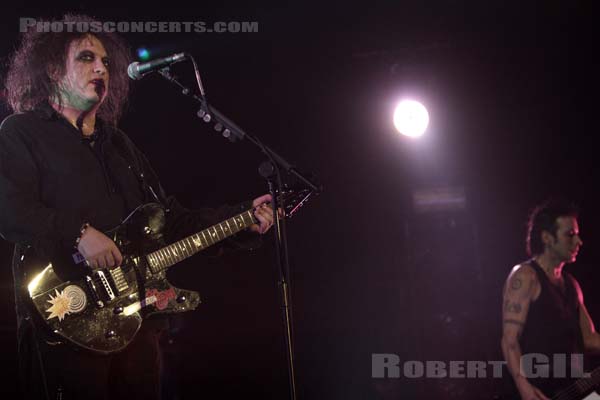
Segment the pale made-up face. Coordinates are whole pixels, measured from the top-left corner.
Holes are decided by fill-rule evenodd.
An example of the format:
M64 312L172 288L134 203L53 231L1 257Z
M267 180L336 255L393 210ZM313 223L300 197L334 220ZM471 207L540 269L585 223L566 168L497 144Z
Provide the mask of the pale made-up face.
M60 90L64 106L83 111L89 111L93 106L98 106L106 97L109 84L109 58L103 45L95 36L89 35L81 39L71 42L67 55L65 75L60 81Z

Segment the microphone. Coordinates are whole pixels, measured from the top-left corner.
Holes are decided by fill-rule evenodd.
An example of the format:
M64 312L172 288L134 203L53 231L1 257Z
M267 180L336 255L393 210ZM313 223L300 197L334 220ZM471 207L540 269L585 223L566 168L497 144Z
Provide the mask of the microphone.
M177 53L166 57L160 58L150 61L143 63L135 62L131 63L128 67L127 72L130 78L134 80L138 80L148 73L160 69L167 67L173 64L184 60L188 58L188 55L185 53Z

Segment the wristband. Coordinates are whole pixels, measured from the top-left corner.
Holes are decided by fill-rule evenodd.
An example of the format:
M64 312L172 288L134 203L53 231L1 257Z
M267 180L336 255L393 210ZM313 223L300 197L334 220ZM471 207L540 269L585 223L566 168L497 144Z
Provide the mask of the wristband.
M87 229L89 226L90 228L90 224L86 222L87 223L82 224L81 228L80 229L80 233L78 237L76 239L74 247L77 249L83 235Z

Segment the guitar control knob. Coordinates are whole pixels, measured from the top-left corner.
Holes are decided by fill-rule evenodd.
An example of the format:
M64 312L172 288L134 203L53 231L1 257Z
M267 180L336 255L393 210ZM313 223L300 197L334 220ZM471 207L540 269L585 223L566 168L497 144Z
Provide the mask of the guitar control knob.
M123 307L119 306L117 307L115 307L113 311L115 315L116 313L117 315L122 313L123 311Z
M182 303L186 301L187 299L185 295L181 295L175 300L179 303Z
M107 337L105 338L112 338L116 336L116 332L113 330L109 330L110 331L107 331L105 336Z

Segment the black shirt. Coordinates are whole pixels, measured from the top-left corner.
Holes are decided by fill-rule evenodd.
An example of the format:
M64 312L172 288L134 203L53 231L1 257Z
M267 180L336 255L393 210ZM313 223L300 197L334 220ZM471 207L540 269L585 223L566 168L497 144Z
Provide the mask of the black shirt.
M33 111L12 115L6 118L0 127L0 234L7 240L16 244L13 265L18 314L21 307L20 294L29 278L18 262L26 250L33 249L37 256L51 260L56 252L73 247L83 222L87 222L99 230L106 230L118 225L127 214L141 204L148 202L161 202L168 210L165 236L168 242L176 240L250 208L249 202L233 208L226 206L217 209L203 209L191 211L184 208L172 197L166 197L156 176L145 157L123 132L98 120L94 134L91 139L84 138L81 133L46 102ZM236 247L251 248L258 244L255 235L242 235L232 242Z

